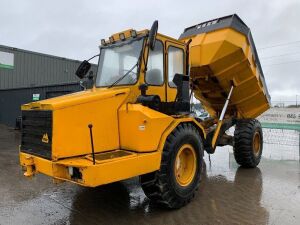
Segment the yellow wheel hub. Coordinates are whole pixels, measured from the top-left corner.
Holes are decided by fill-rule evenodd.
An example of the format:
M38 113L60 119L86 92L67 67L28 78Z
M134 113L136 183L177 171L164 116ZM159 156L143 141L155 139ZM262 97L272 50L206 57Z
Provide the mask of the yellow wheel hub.
M196 173L197 161L195 149L189 144L184 144L179 150L176 157L174 168L176 180L180 186L187 186L192 182L194 177Z
M259 153L261 148L261 140L260 133L256 131L253 138L253 151L256 156L260 154Z

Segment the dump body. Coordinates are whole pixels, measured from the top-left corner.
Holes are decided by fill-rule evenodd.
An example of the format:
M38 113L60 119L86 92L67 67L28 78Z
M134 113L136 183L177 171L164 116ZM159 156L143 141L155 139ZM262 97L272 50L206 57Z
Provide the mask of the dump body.
M214 117L220 114L223 106L232 84L234 85L234 89L227 112L230 116L234 116L238 118L255 118L269 108L270 98L265 82L264 76L252 37L250 30L242 20L236 14L208 21L185 29L179 39L188 42L191 38L189 53L190 75L192 80L195 97L200 100L209 113Z

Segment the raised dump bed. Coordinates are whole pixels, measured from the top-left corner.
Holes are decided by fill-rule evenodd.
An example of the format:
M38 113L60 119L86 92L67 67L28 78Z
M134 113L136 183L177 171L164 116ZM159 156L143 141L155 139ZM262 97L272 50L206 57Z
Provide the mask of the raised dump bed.
M227 110L227 114L241 118L255 118L270 107L270 96L268 92L263 73L257 53L250 30L247 26L236 14L204 22L194 26L186 28L179 39L187 42L191 39L189 51L190 51L190 75L193 81L195 96L199 99L212 116L218 116L221 111L232 84L234 85L232 96Z

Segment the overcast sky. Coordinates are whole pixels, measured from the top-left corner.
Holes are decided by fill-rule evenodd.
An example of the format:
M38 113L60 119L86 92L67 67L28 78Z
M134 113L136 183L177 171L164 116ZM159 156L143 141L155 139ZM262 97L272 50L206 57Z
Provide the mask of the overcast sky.
M159 32L173 37L178 38L184 28L210 19L236 13L242 18L251 29L265 75L269 90L273 100L294 100L297 93L300 96L300 0L294 0L215 0L203 1L199 0L185 1L166 0L152 1L133 0L121 1L111 0L107 1L59 0L44 1L38 0L0 0L0 44L80 60L87 58L98 52L98 46L101 38L107 38L112 34L129 28L140 29L149 28L155 19L159 19ZM291 44L268 48L268 47L287 43Z

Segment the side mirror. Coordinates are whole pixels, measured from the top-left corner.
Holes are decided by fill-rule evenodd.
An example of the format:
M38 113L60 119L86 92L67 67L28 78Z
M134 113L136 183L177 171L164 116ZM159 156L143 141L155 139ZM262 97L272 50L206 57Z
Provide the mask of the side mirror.
M156 19L152 25L151 29L149 33L149 45L151 50L154 50L155 46L156 38L158 27L158 22Z
M89 73L89 76L88 74L87 79L83 80L80 80L79 82L80 87L81 85L82 90L92 89L94 85L94 77L92 69Z
M88 61L84 60L79 66L76 71L75 74L81 79L83 79L86 75L90 69L91 68L91 64Z

